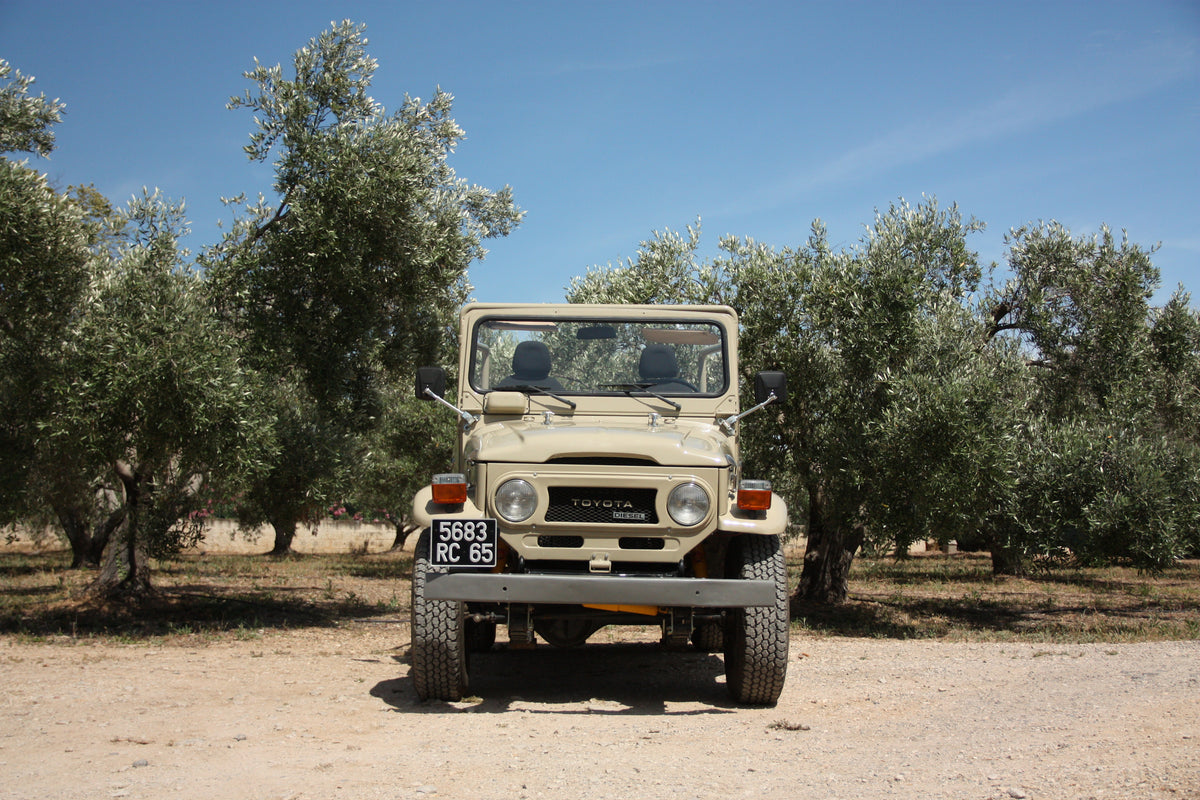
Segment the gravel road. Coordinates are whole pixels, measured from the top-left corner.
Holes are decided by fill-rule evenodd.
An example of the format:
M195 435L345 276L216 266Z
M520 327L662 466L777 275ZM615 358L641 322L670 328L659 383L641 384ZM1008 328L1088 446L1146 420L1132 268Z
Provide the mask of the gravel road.
M995 644L793 637L788 685L776 709L738 708L725 699L720 656L664 652L656 644L602 631L583 649L490 653L473 657L471 702L418 704L406 671L406 625L393 621L317 631L264 632L242 641L181 640L170 644L33 643L0 638L4 695L0 702L0 798L255 798L640 798L1200 798L1200 642L1083 645Z

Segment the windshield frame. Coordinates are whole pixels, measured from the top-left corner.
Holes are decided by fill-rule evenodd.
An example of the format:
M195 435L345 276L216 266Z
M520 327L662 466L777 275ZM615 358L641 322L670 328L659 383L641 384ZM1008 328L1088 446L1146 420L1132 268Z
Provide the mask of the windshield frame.
M550 314L497 310L474 319L469 331L470 341L465 363L470 391L483 395L497 391L549 391L564 397L663 397L709 399L724 397L731 391L731 335L720 317L697 314L685 318L665 313L661 316L640 313L622 314L618 311L600 316L584 313L577 316L561 312ZM511 333L514 341L538 340L537 332L569 331L573 328L575 336L565 341L579 344L581 351L586 350L588 341L604 342L625 339L620 360L626 363L626 372L610 381L599 379L585 380L571 368L581 364L579 352L560 370L556 363L549 378L563 378L561 385L556 379L548 386L532 387L513 380L516 375L509 375L511 354L492 354L492 346L479 341L484 331ZM667 383L641 381L639 375L630 373L646 344L671 347L679 359L681 375L690 368L685 378L695 378L696 384L685 380ZM636 330L642 332L641 346L636 353L628 347ZM618 331L614 336L598 335L607 326ZM663 331L661 336L643 336L652 331ZM579 332L589 328L593 334L581 337ZM564 355L561 349L551 357Z

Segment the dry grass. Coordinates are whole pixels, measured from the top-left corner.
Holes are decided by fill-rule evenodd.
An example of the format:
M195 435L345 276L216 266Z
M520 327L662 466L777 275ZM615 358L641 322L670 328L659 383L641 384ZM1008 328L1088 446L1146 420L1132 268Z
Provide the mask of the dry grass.
M380 622L408 620L411 553L312 555L278 559L255 555L188 555L154 564L155 597L138 608L93 606L77 599L95 573L66 569L70 558L64 553L26 554L0 552L0 634L59 641L96 637L129 640L255 638L266 629L332 627L355 628ZM1118 642L1200 638L1200 561L1184 562L1156 577L1121 568L1062 570L1026 578L993 578L987 556L959 554L952 556L930 555L901 560L859 558L852 569L849 601L833 608L795 606L794 625L813 634L897 638L932 638L981 641ZM793 583L799 579L799 553L790 561Z
M81 593L95 576L95 572L67 569L70 556L60 553L32 554L0 553L0 633L37 638L115 637L133 639L169 637L252 637L269 628L331 627L407 616L412 554L400 553L295 556L281 559L258 555L187 555L153 564L155 595L136 607L98 605L80 600Z
M805 629L828 634L896 638L938 638L979 641L1112 642L1200 639L1200 561L1184 561L1160 575L1148 575L1129 568L1060 569L1026 577L993 577L987 554L933 555L903 559L857 559L852 569L848 602L835 608L794 606L793 619ZM800 564L793 563L793 577L798 579Z

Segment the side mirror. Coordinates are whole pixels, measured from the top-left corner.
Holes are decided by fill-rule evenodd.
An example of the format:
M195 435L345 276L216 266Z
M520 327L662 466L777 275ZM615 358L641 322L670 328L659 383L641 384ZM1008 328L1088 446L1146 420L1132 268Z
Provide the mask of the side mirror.
M787 385L786 376L783 372L773 371L762 371L755 377L755 401L759 404L767 402L770 395L775 394L775 403L784 403L787 398Z
M446 387L446 374L444 369L440 367L421 367L417 369L416 382L416 398L424 400L433 400L426 392L427 389L438 398L444 398Z

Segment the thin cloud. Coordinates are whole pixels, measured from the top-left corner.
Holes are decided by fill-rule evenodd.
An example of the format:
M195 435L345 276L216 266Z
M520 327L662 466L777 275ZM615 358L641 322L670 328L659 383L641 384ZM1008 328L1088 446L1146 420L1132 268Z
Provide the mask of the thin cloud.
M861 181L897 167L923 162L973 145L1001 139L1052 125L1108 106L1133 100L1197 73L1197 53L1192 41L1133 52L1123 61L1106 63L1102 68L1090 62L1054 79L1021 85L992 100L958 113L944 112L916 120L850 150L813 171L802 173L767 192L779 201L825 187Z

